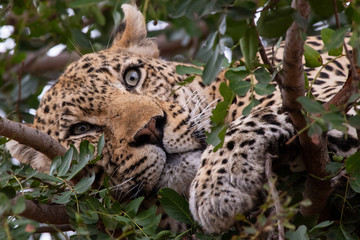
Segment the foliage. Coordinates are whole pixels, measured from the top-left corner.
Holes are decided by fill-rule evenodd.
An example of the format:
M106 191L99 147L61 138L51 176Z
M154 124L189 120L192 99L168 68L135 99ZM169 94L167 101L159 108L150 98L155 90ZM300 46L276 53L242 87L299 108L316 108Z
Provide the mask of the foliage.
M0 239L26 239L32 235L36 240L40 236L34 232L41 224L18 215L24 210L26 200L35 200L41 203L65 204L72 229L77 233L70 238L77 239L112 239L117 229L122 233L116 238L141 239L177 239L194 236L198 239L218 239L255 238L265 232L276 231L277 220L286 227L286 239L359 239L360 154L356 153L346 160L334 155L326 169L331 173L326 179L346 177L341 179L345 188L338 189L329 200L330 212L338 221L319 221L315 218L305 218L298 213L299 205L308 204L301 196L304 187L302 174L290 174L288 169L280 169L277 184L282 193L280 197L283 209L280 215L271 215L274 203L269 196L257 213L250 216L236 216L243 226L241 230L234 228L227 233L217 236L206 236L190 216L187 201L170 189L159 190L160 202L166 213L189 226L187 231L178 235L157 228L162 214L157 214L155 205L145 210L140 208L143 197L121 204L111 197L111 188L105 183L103 189L93 189L91 185L95 176L90 174L75 185L70 181L87 166L93 164L99 159L104 140L100 139L96 154L93 146L84 141L78 150L72 146L64 157L53 159L50 174L40 173L26 166L13 164L9 155L4 149L5 139L1 139L0 187L0 210L1 220ZM159 0L138 2L148 20L169 22L171 27L149 32L149 36L165 35L169 39L181 40L186 44L196 37L201 44L192 46L189 52L184 51L182 59L189 59L204 69L182 66L177 67L178 74L193 74L202 76L204 84L215 82L216 75L223 69L228 82L221 83L220 92L223 98L213 111L211 132L207 133L207 143L215 146L215 150L222 146L228 123L226 117L235 96L244 96L249 90L251 94L250 102L243 111L243 115L248 115L260 102L255 95L270 95L274 90L274 78L276 73L281 71L281 65L275 67L275 73L270 73L270 66L261 63L258 56L260 35L262 41L271 44L279 42L292 22L308 27L308 34L317 34L321 36L331 60L321 58L320 54L309 46L305 45L305 65L316 68L319 75L329 62L343 57L343 40L348 29L352 29L351 45L355 49L360 47L359 27L360 11L357 1L337 0L337 7L342 25L339 29L335 25L332 0L309 0L312 10L312 16L307 23L291 6L291 1L215 0ZM65 45L66 49L80 55L101 49L108 45L114 25L120 22L122 15L120 5L128 1L114 0L32 1L7 0L0 2L0 26L14 26L10 36L0 36L0 43L14 41L15 46L0 55L0 108L9 118L31 122L33 118L32 111L39 105L39 97L47 83L57 77L61 69L47 72L25 71L27 64L37 55L46 55L47 50L60 43ZM348 116L341 107L330 106L328 110L313 98L310 89L316 78L306 83L307 97L298 98L308 122L306 129L314 139L330 129L346 130L348 125L359 128L359 115ZM352 108L357 112L359 94L355 94L347 102L347 108ZM188 77L179 87L193 81L195 77ZM63 233L58 231L52 236L58 240ZM18 194L16 205L10 202ZM231 52L230 60L225 57L226 52ZM102 230L98 225L99 221L105 226ZM255 25L255 18L258 14L259 20ZM321 30L317 26L327 27Z

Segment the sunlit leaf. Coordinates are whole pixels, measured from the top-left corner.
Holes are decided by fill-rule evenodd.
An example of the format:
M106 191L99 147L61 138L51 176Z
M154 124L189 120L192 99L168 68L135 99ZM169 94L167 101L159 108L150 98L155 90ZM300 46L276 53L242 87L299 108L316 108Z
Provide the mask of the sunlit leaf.
M321 56L320 53L308 45L306 44L304 44L304 52L305 62L305 66L313 68L321 66L323 61Z
M181 75L190 74L202 75L203 72L202 69L196 67L183 65L177 65L176 68L176 73Z
M323 28L321 31L321 37L324 43L324 45L328 47L329 48L329 46L327 46L332 40L333 35L335 31L329 28ZM328 49L328 54L331 56L338 56L342 54L343 50L343 42L341 42L339 47L336 48Z

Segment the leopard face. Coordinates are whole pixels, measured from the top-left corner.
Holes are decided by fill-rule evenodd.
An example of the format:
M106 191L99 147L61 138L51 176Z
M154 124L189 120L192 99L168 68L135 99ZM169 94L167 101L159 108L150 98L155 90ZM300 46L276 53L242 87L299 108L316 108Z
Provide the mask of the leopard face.
M70 65L58 80L44 96L37 111L33 127L50 135L67 148L72 144L78 147L81 141L86 140L95 145L103 133L106 142L101 159L88 171L96 171L99 185L106 174L110 177L111 185L115 188L114 193L119 200L141 194L148 194L161 187L169 187L187 195L190 184L196 173L204 146L204 128L208 123L208 117L200 117L211 111L208 104L214 99L207 91L201 84L195 83L171 93L176 83L183 80L184 76L176 74L177 63L170 63L159 59L157 47L151 40L147 39L144 19L134 6L124 5L126 28L115 40L112 47L106 50L86 55ZM35 168L47 172L52 162L40 153L31 159L22 155L23 149L13 150L13 155L19 158L22 162L29 163Z

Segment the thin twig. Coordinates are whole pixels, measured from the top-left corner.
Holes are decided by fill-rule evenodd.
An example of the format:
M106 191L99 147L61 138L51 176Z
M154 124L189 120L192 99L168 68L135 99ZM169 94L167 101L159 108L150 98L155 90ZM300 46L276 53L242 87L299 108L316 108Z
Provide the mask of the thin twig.
M273 158L271 154L267 153L266 155L265 162L265 174L268 181L269 189L271 195L274 202L275 210L277 216L278 230L278 239L281 240L285 240L285 234L284 227L280 219L281 214L283 211L283 209L280 202L279 195L277 191L274 183L275 181L272 175L272 160Z

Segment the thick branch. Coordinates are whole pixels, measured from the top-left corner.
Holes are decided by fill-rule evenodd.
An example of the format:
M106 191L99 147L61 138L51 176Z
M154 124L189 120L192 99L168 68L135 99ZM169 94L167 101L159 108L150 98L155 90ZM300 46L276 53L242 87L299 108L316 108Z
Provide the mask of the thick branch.
M57 156L62 156L67 152L66 148L62 146L62 145L47 134L33 128L26 126L22 124L5 119L0 118L0 136L4 136L12 139L20 143L28 146L46 155L49 159L53 159Z
M69 216L66 214L65 205L57 205L41 204L35 201L29 200L25 200L26 209L25 207L25 209L20 215L29 219L31 219L41 223L55 224L57 225L68 224L69 222ZM17 203L16 202L16 198L13 200L13 204Z
M284 109L289 112L290 116L297 131L303 129L306 125L305 119L301 112L301 106L296 100L299 96L304 96L304 87L303 64L302 59L304 50L303 45L304 43L300 36L300 32L306 30L301 28L294 22L287 32L284 53L283 81L281 90ZM327 146L326 135L320 137L320 144L314 144L306 131L299 136L304 162L309 175L305 188L304 197L309 198L312 202L312 206L301 208L302 214L307 216L319 214L324 208L326 204L326 200L331 191L331 186L330 181L317 180L328 175L325 167L329 159L327 152ZM294 0L293 5L306 20L309 14L310 8L307 0ZM319 177L318 179L311 177L312 175Z
M344 110L348 110L350 109L346 109L349 98L354 94L358 92L359 80L360 69L356 67L355 68L355 72L357 72L356 76L353 76L353 74L349 74L347 81L345 83L340 91L334 95L332 99L328 102L324 103L323 106L327 109L329 109L330 105L334 105L339 107ZM350 71L350 73L353 73L353 71Z

